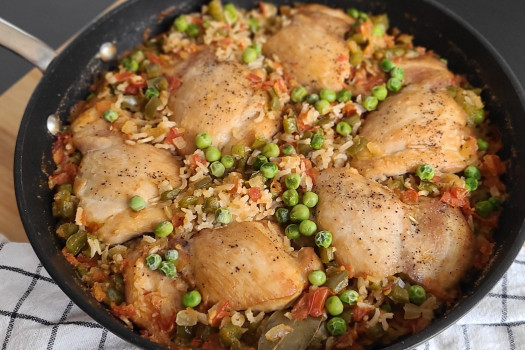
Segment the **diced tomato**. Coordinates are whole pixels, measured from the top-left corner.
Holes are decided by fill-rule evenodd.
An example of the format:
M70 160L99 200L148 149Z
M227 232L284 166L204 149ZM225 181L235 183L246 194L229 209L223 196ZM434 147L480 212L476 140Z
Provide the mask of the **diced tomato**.
M119 73L115 73L114 75L118 82L123 82L127 80L136 74L132 72L127 71L125 72Z
M401 192L401 200L405 203L410 204L414 204L418 202L419 200L419 195L417 191L413 189L408 189L405 191Z
M217 328L224 317L229 316L229 311L227 310L229 306L229 302L225 301L222 306L218 309L213 317L210 322L210 325Z
M112 313L118 317L132 317L136 315L136 311L133 306L132 304L126 304L124 303L120 305L117 305L113 303L111 303L111 309Z
M202 157L198 154L194 154L192 157L193 166L196 167L197 167L197 164L201 164L204 165L206 164L206 160L202 159Z
M477 241L477 250L474 257L473 266L479 269L483 268L488 262L492 254L495 243L491 242L484 237L479 237Z
M74 255L68 252L67 251L65 247L61 251L63 255L69 263L76 267L77 266L79 265L79 262Z
M146 55L148 59L152 62L157 64L161 64L162 63L159 57L155 54L151 52L146 52Z
M255 202L257 202L262 196L261 192L259 187L250 187L252 188L248 189L248 194L251 200Z
M178 227L183 225L184 221L184 217L178 215L174 215L171 221L174 227Z
M337 62L343 62L348 60L348 57L347 56L342 54L343 55L341 55L337 58Z
M108 275L99 268L98 267L94 267L90 269L90 273L93 281L96 282L103 282L107 279Z
M94 267L97 266L97 262L95 259L87 257L81 253L76 258L78 262L90 267Z
M202 350L227 350L228 348L221 345L219 338L218 333L212 333L208 338L202 345Z
M174 75L169 78L169 82L168 91L171 92L178 89L182 84L182 81L175 75Z
M357 322L362 320L366 315L368 315L371 310L371 308L366 307L362 307L356 306L354 309L352 316L352 319Z
M497 155L488 154L483 157L482 164L482 170L485 170L492 175L496 176L505 173L505 168L504 164L501 160Z
M441 198L441 201L450 205L454 207L463 207L467 205L468 201L466 198L467 193L468 193L466 189L454 185L449 191L444 192Z
M128 85L125 90L125 94L130 95L137 95L139 92L141 90L137 87L133 85Z
M314 317L320 317L324 312L325 307L325 303L327 299L332 293L328 287L321 287L311 291L304 294L295 305L291 312L292 316L297 319L305 319L308 315Z
M255 74L251 73L248 76L248 78L251 82L256 83L261 82L262 80L262 78Z
M99 100L101 101L97 101L96 106L97 111L101 113L111 108L111 104L113 103L109 100Z
M55 185L69 184L73 183L74 179L74 177L71 177L68 173L64 172L62 172L55 174L51 175L51 180L54 186Z
M275 81L273 87L275 91L277 91L283 93L287 92L288 89L287 88L285 81L282 79L278 79L276 80Z
M173 143L173 139L177 138L177 137L181 136L177 128L173 127L172 127L168 133L165 140L167 144L168 143L174 144Z
M312 183L315 185L320 172L319 169L320 168L311 168L305 171L306 175L310 177L312 179Z

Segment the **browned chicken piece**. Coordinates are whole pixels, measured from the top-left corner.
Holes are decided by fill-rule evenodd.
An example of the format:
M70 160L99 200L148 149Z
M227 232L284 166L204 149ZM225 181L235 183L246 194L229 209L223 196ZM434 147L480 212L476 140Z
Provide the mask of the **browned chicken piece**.
M87 109L72 121L71 128L74 136L73 141L76 148L83 154L91 150L104 149L123 142L121 131L111 129L112 124L103 119L101 113L99 113L94 105L93 107Z
M158 243L146 243L143 239L131 245L122 270L125 286L125 303L132 305L136 315L129 318L140 328L147 330L148 338L153 341L169 347L175 329L177 312L183 309L182 298L188 287L185 281L177 276L171 278L166 276L159 270L151 270L146 264L145 259Z
M301 293L308 282L307 276L310 270L322 269L322 264L312 248L303 248L297 252L290 251L284 243L284 234L278 225L268 221L250 222L234 223L218 229L206 229L202 231L192 239L191 248L192 257L191 262L194 273L197 288L201 293L206 304L210 305L220 302L228 301L231 308L235 310L242 310L250 308L254 310L267 312L284 308L292 303Z
M267 41L263 48L263 53L269 57L275 57L280 60L284 67L284 71L291 75L301 85L305 86L311 91L317 91L323 88L327 88L338 91L344 88L344 81L350 76L349 50L343 36L351 27L354 20L339 10L330 9L321 5L307 5L291 18L291 23L281 29Z
M411 84L420 84L426 87L445 88L455 84L455 77L448 69L446 63L433 56L425 55L414 58L401 58L395 60L396 65L404 69L404 77L403 82L408 85Z
M404 273L438 297L447 298L453 297L458 283L470 267L473 250L473 234L459 209L447 206L438 199L423 199L416 205L405 204L389 189L360 175L353 169L342 169L330 168L322 171L316 184L316 193L320 194L316 214L319 228L331 232L333 236L333 245L336 249L335 258L340 265L345 265L354 270L356 275L369 275L383 277L399 273Z
M181 183L179 176L179 163L168 151L159 149L147 144L128 145L121 142L108 148L90 151L84 154L74 185L74 192L80 200L79 205L83 210L84 219L87 225L94 230L102 241L109 244L121 243L144 232L152 232L154 227L158 222L168 219L161 205L149 204L152 200L160 195L159 186L163 181L167 181L175 188L179 187ZM136 213L129 208L128 200L135 195L140 195L147 203L146 208Z
M259 88L254 88L248 77L250 71L238 62L232 61L217 62L213 50L205 50L196 54L176 69L181 72L182 85L171 94L168 105L173 112L172 120L176 121L179 127L184 130L183 136L187 146L180 150L182 154L191 154L196 148L194 142L195 137L199 132L206 131L212 136L214 145L229 152L233 144L244 144L251 145L258 135L269 138L277 132L281 124L279 119L271 119L265 115L265 107L267 103L267 92Z
M476 157L476 152L468 147L468 139L472 136L472 132L467 126L467 116L465 112L448 93L445 89L436 90L417 84L413 84L404 88L400 93L390 96L380 104L378 110L370 113L366 118L359 135L367 139L370 145L375 145L374 153L358 154L356 158L351 161L351 165L358 169L364 176L371 178L379 178L383 176L393 176L415 171L418 165L428 163L440 172L458 172L474 162Z

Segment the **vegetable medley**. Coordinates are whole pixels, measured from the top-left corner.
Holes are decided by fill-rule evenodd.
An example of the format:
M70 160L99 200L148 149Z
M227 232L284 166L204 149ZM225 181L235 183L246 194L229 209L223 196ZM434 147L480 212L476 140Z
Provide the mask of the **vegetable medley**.
M480 97L481 91L448 70L446 60L412 42L412 37L391 26L386 14L369 14L353 8L343 11L315 5L277 7L262 1L256 9L247 10L213 0L197 13L178 15L169 30L124 54L115 69L97 76L90 95L73 109L70 120L56 139L52 152L57 168L49 178L49 186L56 191L51 209L58 222L56 233L64 242L63 253L97 300L104 303L122 321L148 339L173 349L359 349L380 347L426 328L461 296L461 284L473 280L490 259L493 250L492 235L507 195L501 179L506 165L496 154L502 144Z

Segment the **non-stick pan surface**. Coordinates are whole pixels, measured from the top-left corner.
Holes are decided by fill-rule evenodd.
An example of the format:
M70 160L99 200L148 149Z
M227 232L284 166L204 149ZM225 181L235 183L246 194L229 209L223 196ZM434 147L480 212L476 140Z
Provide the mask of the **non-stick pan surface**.
M141 42L144 31L148 28L153 35L167 29L176 14L198 10L203 2L187 0L129 0L89 26L51 63L33 94L22 119L16 146L14 169L15 187L19 210L28 238L45 268L60 287L79 307L112 332L130 342L147 349L160 349L161 347L140 337L138 333L128 329L86 291L71 265L65 260L60 251L63 244L54 233L55 220L51 214L52 193L47 186L47 177L54 168L50 150L54 138L47 131L46 122L48 115L57 114L64 122L75 103L87 96L94 75L102 70L115 67L116 61L104 62L96 57L101 45L106 42L115 42L119 54ZM416 44L432 49L448 60L450 68L457 73L466 74L471 83L484 88L483 97L490 111L490 118L502 131L504 147L500 154L509 164L505 180L511 197L505 204L499 227L494 235L496 242L496 254L482 276L467 286L465 298L443 317L421 332L392 345L387 349L400 349L414 346L435 335L455 322L487 294L511 264L525 240L525 185L525 96L523 90L506 64L496 51L464 21L439 5L430 1L412 0L354 1L335 0L331 1L314 1L341 8L357 7L362 10L388 14L392 25L414 35ZM237 5L248 8L256 5L254 1L232 1ZM290 0L279 0L276 4L292 4Z

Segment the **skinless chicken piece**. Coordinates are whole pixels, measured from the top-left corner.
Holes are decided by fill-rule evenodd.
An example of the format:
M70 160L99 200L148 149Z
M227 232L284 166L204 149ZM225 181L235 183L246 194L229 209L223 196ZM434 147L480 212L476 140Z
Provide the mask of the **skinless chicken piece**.
M192 257L191 261L196 283L196 287L201 293L206 304L210 305L220 302L228 301L232 309L238 310L250 309L267 312L281 309L291 304L301 293L308 283L308 273L312 270L322 269L322 264L312 248L303 248L297 252L290 252L283 240L284 236L279 226L268 221L233 223L221 228L203 230L192 239L191 246Z
M168 106L173 112L172 120L177 122L178 126L184 130L183 136L187 145L179 151L183 154L191 154L196 148L194 142L195 137L199 132L206 131L213 137L213 145L229 152L232 145L237 144L251 145L258 135L269 138L278 131L282 121L278 119L272 120L264 116L268 93L260 88L254 88L252 83L248 78L250 71L238 62L232 61L217 62L213 50L205 50L190 58L177 69L181 74L182 85L170 95Z
M428 163L441 172L459 172L476 160L476 150L469 147L468 139L474 135L467 125L467 116L465 112L448 93L445 89L426 88L422 85L414 84L404 88L397 94L390 96L380 104L378 110L370 113L367 117L359 135L369 141L368 150L371 144L375 145L375 152L363 155L359 154L349 163L363 175L370 178L378 178L384 176L393 176L415 171L420 164Z
M321 5L307 5L291 18L291 23L281 29L267 41L263 48L263 52L266 56L278 58L284 67L284 71L292 76L301 85L305 86L311 91L326 88L338 91L344 88L344 81L350 76L349 49L344 39L344 35L355 21L341 11L327 8Z
M159 240L154 243L146 243L143 239L132 244L123 266L123 273L125 288L125 303L132 305L135 312L134 316L130 317L131 321L141 328L147 330L149 339L169 347L171 343L171 337L175 330L175 323L177 312L183 309L182 297L189 287L181 277L167 277L159 270L151 270L146 264L145 258L149 255L151 250L158 245Z
M427 55L423 55L415 58L403 58L395 59L394 61L396 65L404 69L404 77L403 82L408 85L413 84L420 84L425 87L444 88L455 84L455 77L448 69L446 63L435 57Z
M94 106L87 109L72 121L71 128L74 136L73 141L76 148L83 154L91 150L103 149L120 144L123 142L121 133L117 130L111 130L111 124L102 118L102 115Z
M95 150L85 153L81 162L74 185L75 194L80 200L79 205L83 210L86 223L95 232L102 241L109 244L121 243L144 232L152 232L154 227L158 222L168 219L161 205L153 205L149 202L159 196L159 185L166 180L175 188L181 185L181 181L178 175L180 166L178 162L168 151L159 149L147 144L128 145L121 143L104 149ZM147 205L145 209L135 212L129 208L128 200L135 195L139 195L146 201Z
M422 199L418 204L412 205L405 204L389 189L360 175L353 169L343 169L329 168L321 172L316 184L316 193L320 193L317 208L318 228L330 231L333 236L333 245L336 249L335 258L338 264L351 266L356 275L370 275L382 277L404 272L413 280L437 296L445 299L454 297L457 284L471 266L473 250L473 234L459 209L447 206L438 199Z

